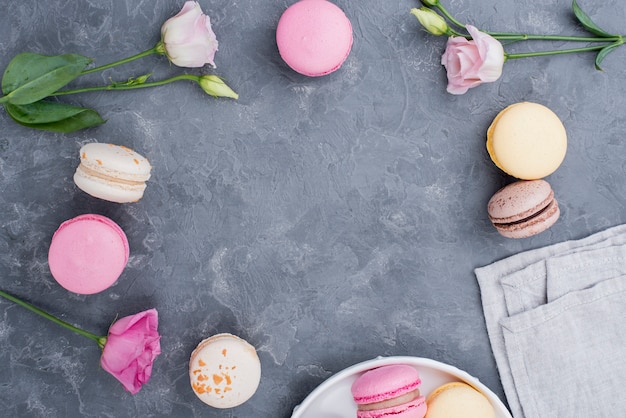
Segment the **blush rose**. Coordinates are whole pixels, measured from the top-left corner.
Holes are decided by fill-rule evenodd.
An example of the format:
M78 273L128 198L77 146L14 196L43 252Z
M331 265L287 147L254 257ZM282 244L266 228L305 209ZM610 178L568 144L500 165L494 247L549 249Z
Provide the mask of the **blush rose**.
M505 55L502 44L498 40L470 25L466 25L467 30L473 39L469 40L461 36L450 37L440 63L446 67L448 82L447 91L452 94L464 94L467 90L483 83L496 81L501 75L505 59Z
M200 5L194 1L186 1L179 13L166 21L161 28L161 42L168 58L175 66L192 68L201 67L207 63L215 67L214 60L215 53L218 49L218 42L210 24L210 18L202 12Z
M160 346L160 336L157 331L158 325L158 314L155 308L137 314L125 317L117 321L110 327L101 358L101 367L121 382L125 389L132 394L138 393L143 384L147 383L151 376L153 363L156 357L161 353Z

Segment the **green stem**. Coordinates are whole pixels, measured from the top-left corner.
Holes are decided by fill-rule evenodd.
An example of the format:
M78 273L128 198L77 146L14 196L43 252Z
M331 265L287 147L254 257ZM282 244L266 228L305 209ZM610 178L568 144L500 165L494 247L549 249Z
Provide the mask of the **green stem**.
M576 36L554 35L540 35L516 33L495 32L483 31L485 33L498 40L515 42L516 41L535 41L539 40L546 41L555 41L578 42L596 43L601 42L605 43L624 42L625 35L617 35L609 37L586 37ZM451 29L454 35L461 36L471 40L471 36L467 34L461 34Z
M587 42L591 43L598 42L614 42L622 40L623 36L605 37L583 37L573 36L551 35L540 35L518 34L498 34L490 32L485 32L496 39L501 40L517 41L536 40L557 41L580 42Z
M158 43L156 46L152 48L137 54L130 57L126 58L104 65L85 70L80 73L83 75L100 71L133 61L137 59L157 53L161 53L160 52Z
M588 42L613 42L623 40L624 36L617 35L612 37L584 37L572 36L550 35L534 35L505 32L495 32L483 31L496 39L513 41L524 40L536 40L559 41ZM445 8L442 4L438 2L432 7L435 7L453 24L461 28L465 28L467 26L454 18ZM462 35L453 30L453 33L458 36L463 36L467 38L472 38L468 35Z
M91 339L95 341L102 349L106 341L106 337L101 337L83 330L59 319L52 315L3 291L0 290L0 296L1 296L21 306L50 320L55 323L81 335Z
M117 84L112 84L104 86L98 86L81 88L70 90L57 91L49 96L57 96L80 93L99 91L105 91L120 90L118 91L154 87L164 85L175 81L184 80L191 80L199 83L200 77L198 76L187 74L184 74L162 80L153 82L148 82L140 84L134 84L128 85L123 83Z
M448 26L448 31L450 32L446 34L448 35L452 35L453 36L469 38L472 39L468 35L461 33L457 31L450 26Z
M457 20L439 3L438 3L433 7L435 7L452 23L457 26L461 28L465 28L465 25Z
M567 49L535 52L520 53L512 54L505 54L506 59L514 59L539 56L556 55L572 53L590 51L598 50L602 49L606 47L605 45L595 45L597 46L592 46L580 48Z

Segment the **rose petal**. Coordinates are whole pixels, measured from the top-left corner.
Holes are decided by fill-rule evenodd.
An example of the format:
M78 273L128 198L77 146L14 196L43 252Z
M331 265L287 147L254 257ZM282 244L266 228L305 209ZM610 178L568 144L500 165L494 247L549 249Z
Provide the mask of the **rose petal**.
M101 367L119 380L128 391L134 394L138 392L143 384L150 379L154 360L161 353L160 344L160 336L157 331L158 325L158 313L154 308L134 315L122 318L113 324L110 328L101 358Z
M161 40L165 48L166 55L174 65L192 68L201 67L207 63L215 67L214 60L215 53L218 49L218 43L214 32L211 27L209 16L205 15L197 2L188 1L177 15L167 20L161 27Z
M449 38L440 63L445 66L448 80L447 91L452 94L463 94L470 88L478 86L483 82L489 82L497 80L501 75L504 62L504 51L501 43L489 35L480 31L471 25L467 25L467 29L472 38L471 41L461 36Z

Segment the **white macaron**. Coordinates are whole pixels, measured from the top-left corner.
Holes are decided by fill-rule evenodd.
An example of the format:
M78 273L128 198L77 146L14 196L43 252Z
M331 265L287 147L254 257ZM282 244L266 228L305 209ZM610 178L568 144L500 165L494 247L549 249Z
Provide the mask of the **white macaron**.
M246 341L232 334L222 333L203 340L192 353L189 364L190 383L194 392L202 402L216 408L232 408L245 402L254 395L259 385L261 376L261 368L260 361L254 347Z
M129 148L113 144L99 143L90 143L83 146L80 150L80 163L73 177L75 184L82 190L92 196L105 200L118 203L125 203L136 202L142 198L146 187L146 182L150 177L151 165L147 159Z

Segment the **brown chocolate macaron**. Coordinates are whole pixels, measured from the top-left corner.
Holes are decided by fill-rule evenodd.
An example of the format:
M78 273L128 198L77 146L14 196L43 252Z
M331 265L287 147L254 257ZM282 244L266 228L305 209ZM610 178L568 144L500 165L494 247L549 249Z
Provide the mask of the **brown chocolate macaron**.
M497 191L489 201L487 206L489 218L500 234L508 238L526 238L540 233L551 227L560 216L560 212L557 201L554 197L554 193L550 185L547 181L540 179L539 180L519 181L510 184Z

